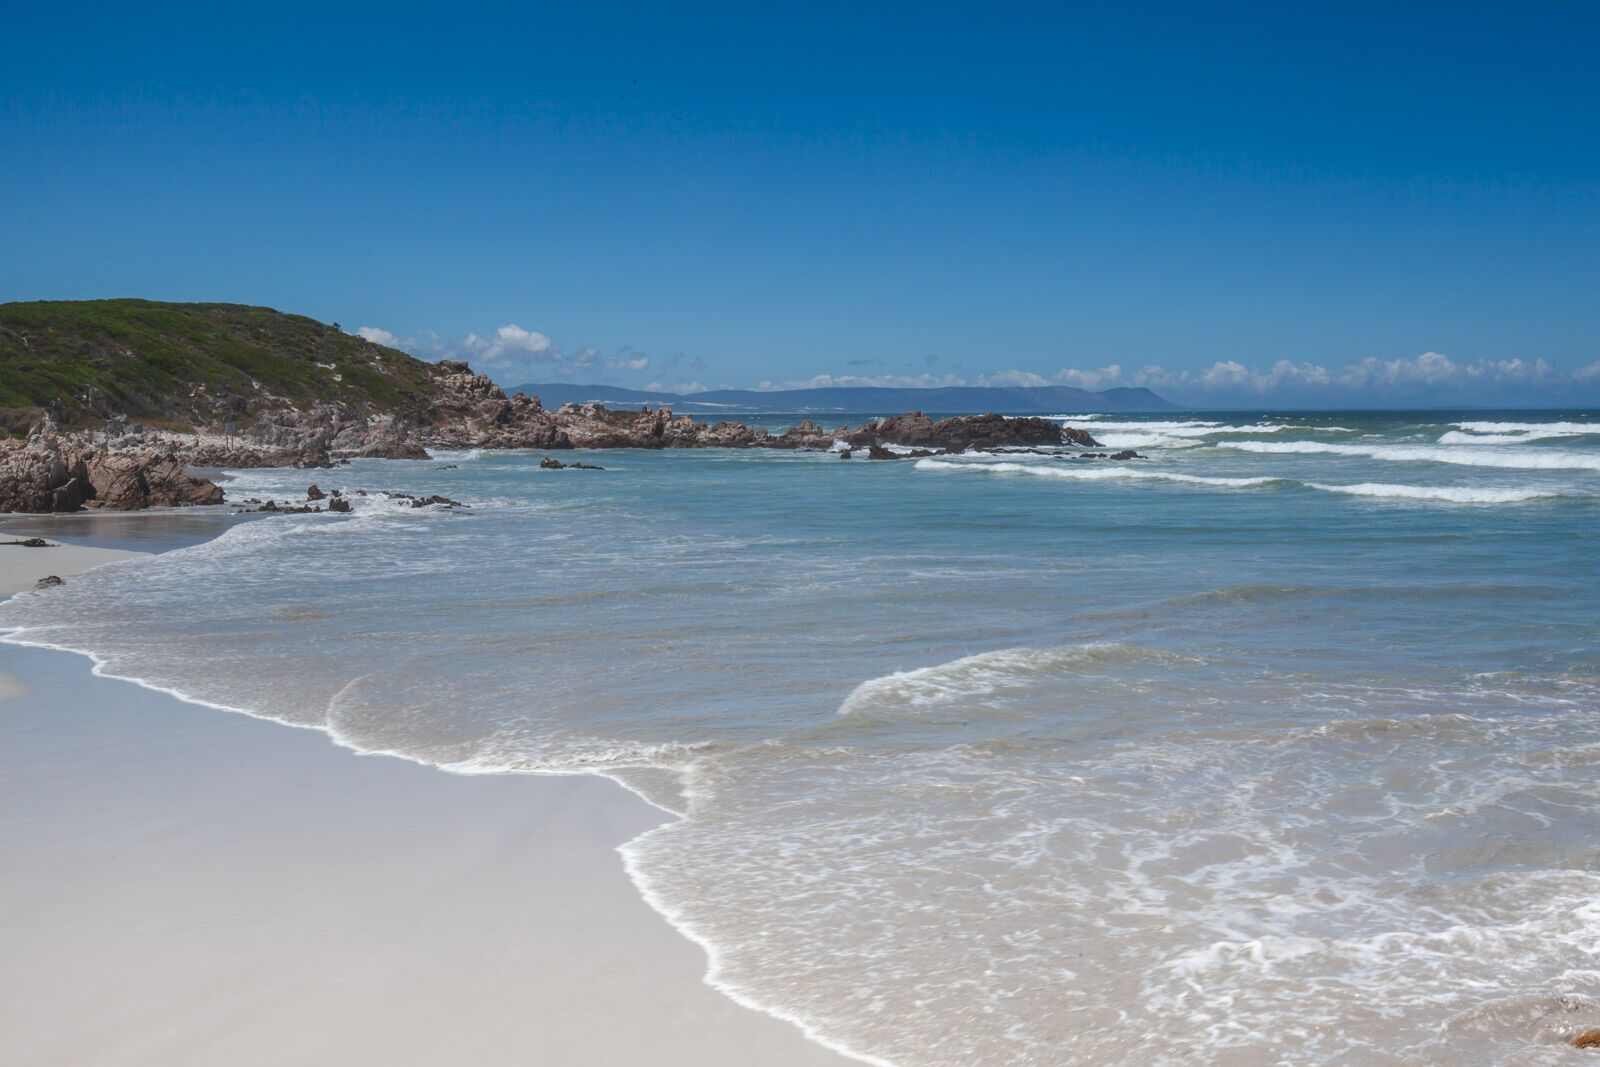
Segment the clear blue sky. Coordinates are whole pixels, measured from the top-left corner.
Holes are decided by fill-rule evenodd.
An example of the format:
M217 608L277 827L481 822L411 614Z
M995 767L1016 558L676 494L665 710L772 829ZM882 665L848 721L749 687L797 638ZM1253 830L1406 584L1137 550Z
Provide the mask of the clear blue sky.
M1152 385L1187 398L1517 399L1600 397L1600 10L1591 4L1413 4L1239 5L617 5L8 4L0 66L0 300L120 296L261 303L391 335L421 353L463 352L504 378L749 385L847 375Z

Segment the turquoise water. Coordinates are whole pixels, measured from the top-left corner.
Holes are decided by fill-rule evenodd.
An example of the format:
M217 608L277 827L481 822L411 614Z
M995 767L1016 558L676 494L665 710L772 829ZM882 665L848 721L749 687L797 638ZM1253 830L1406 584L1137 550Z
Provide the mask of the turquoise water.
M1290 413L1065 419L1150 458L1118 465L1061 454L1002 453L886 463L774 452L604 452L580 456L607 471L540 471L537 453L461 454L313 472L240 471L229 496L304 497L305 484L443 494L473 505L467 512L415 510L369 495L350 516L289 516L248 523L204 544L112 567L0 607L15 639L94 653L108 672L462 773L604 772L683 817L625 847L630 872L654 905L709 950L716 985L868 1060L899 1064L1568 1062L1563 1036L1600 1019L1600 412Z

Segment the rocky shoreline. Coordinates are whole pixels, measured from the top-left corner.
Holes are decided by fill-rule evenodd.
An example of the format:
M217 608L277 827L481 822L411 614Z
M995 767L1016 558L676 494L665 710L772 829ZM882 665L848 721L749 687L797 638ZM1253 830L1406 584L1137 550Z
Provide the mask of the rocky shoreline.
M1008 418L991 413L934 420L919 412L828 430L806 420L780 434L734 422L703 423L665 407L635 411L613 410L598 404L567 404L552 412L536 396L510 395L463 362L445 361L438 365L438 393L427 420L364 412L339 402L304 409L286 407L259 416L235 435L218 426L194 434L148 428L119 417L97 430L62 431L47 419L22 442L0 447L0 511L44 513L97 508L120 510L223 503L223 488L191 471L195 468L330 467L354 458L427 459L431 449L473 449L762 448L796 450L839 450L846 459L863 449L871 459L891 459L1002 447L1099 446L1089 433L1038 417Z

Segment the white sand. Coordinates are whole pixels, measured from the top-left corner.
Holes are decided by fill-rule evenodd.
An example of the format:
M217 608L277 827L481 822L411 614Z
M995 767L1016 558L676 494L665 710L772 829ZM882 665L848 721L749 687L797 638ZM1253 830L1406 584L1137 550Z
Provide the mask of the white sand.
M0 666L21 685L0 716L0 1063L125 1065L526 1064L802 1065L846 1063L785 1023L736 1005L703 983L705 956L644 904L624 874L615 846L665 817L607 780L526 776L460 777L390 758L355 756L316 734L193 706L131 684L94 677L82 657L0 644ZM77 550L8 548L6 581L31 585L41 559L54 574L102 557Z

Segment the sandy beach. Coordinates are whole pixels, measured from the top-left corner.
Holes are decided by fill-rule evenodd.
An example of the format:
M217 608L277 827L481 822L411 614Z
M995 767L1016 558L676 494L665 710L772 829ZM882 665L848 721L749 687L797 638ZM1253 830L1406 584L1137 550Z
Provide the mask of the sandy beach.
M77 655L6 645L0 651L6 682L0 720L0 921L8 951L0 956L0 1062L25 1064L817 1064L846 1062L783 1022L737 1005L702 982L706 957L643 902L625 875L615 846L667 817L603 778L525 776L456 776L393 758L357 756L315 733L199 707L132 684L92 675L89 661ZM66 577L138 553L104 544L0 549L4 590L26 589L46 573ZM10 524L10 534L30 536L27 524Z

